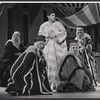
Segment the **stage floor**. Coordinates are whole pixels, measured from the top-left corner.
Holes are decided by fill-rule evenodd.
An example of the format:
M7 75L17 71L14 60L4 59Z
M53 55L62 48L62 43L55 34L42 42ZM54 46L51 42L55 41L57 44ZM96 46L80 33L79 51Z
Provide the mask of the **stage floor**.
M100 86L96 86L98 87L95 87L96 91L82 92L74 92L64 93L60 93L54 92L53 95L39 95L25 96L12 96L9 94L5 92L5 88L1 87L0 88L0 99L4 99L9 98L7 99L14 98L100 98Z

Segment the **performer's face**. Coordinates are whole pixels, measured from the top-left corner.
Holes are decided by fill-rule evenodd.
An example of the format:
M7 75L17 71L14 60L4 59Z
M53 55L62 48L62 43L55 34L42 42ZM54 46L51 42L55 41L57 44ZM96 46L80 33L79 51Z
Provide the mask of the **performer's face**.
M77 28L77 34L80 39L83 37L84 33L83 28Z
M79 38L81 39L83 36L83 32L77 32Z
M72 46L71 45L70 50L74 55L77 55L79 52L79 46Z
M52 13L52 15L51 13L49 17L48 15L49 20L53 22L55 21L55 13Z
M13 34L12 39L14 42L18 42L19 41L19 37L15 35L14 36Z
M37 47L38 45L38 49L43 50L45 45L44 46L44 41L39 41L36 43L38 43Z

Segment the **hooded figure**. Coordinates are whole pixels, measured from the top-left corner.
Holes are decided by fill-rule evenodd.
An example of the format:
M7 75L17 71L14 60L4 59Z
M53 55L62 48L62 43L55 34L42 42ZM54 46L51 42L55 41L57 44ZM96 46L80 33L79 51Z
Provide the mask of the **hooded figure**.
M95 90L92 84L91 83L91 77L89 73L86 69L86 66L84 65L83 64L79 58L79 46L77 41L74 41L70 43L69 51L64 58L63 57L59 66L60 67L59 74L60 79L59 83L57 87L57 91L60 92L67 92L71 91L69 92L73 91L71 92L84 91L90 91L88 90L92 91L90 90L94 91Z
M52 94L52 92L50 88L47 76L46 69L46 62L43 56L43 52L42 51L44 47L45 37L46 36L40 35L39 35L36 40L33 46L30 46L27 50L26 49L24 53L22 53L16 61L11 68L11 69L10 73L11 77L8 82L8 86L6 90L6 92L10 93L12 95L26 95L43 94Z
M1 64L0 69L0 86L5 87L7 86L8 80L10 76L10 69L12 65L18 57L20 54L24 52L24 47L22 43L21 44L20 36L20 32L16 31L15 31L12 36L11 39L10 39L5 43L4 54L3 55Z
M96 69L95 60L93 56L92 55L92 47L93 45L90 35L89 35L86 33L84 33L84 29L80 26L76 29L76 36L75 40L77 40L79 45L81 57L82 60L87 67L87 68L91 73L93 78L93 82L92 83L94 82L97 86L98 83L97 80L97 76Z

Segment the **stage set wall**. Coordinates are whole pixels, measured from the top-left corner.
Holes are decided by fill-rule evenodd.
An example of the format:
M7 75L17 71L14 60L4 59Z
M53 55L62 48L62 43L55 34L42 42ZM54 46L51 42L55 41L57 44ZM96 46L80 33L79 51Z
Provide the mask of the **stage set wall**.
M14 31L19 31L21 34L21 39L26 49L29 45L33 44L34 40L36 37L38 33L39 28L42 23L47 20L46 16L47 16L44 10L43 11L43 7L42 3L8 3L5 8L3 12L0 17L0 58L2 57L4 50L4 46L7 40L10 39ZM89 33L87 34L90 34L92 38L94 46L94 51L99 52L100 52L100 46L99 37L97 33L98 33L97 29L91 30L94 26L88 26L91 28L84 28L86 29L85 31ZM67 31L67 35L68 33L66 40L68 43L69 45L69 42L75 38L76 34L75 35L76 30L72 29L69 28L65 26L65 27ZM4 7L4 4L3 5ZM25 28L26 27L28 28Z

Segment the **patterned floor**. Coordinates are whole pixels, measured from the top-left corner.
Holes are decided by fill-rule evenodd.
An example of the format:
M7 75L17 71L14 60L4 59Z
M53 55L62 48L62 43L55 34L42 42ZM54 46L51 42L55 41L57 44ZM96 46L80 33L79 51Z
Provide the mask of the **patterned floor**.
M2 99L2 100L6 99L17 98L29 98L27 99L32 98L52 98L50 99L55 98L57 99L58 97L60 99L61 98L65 99L64 98L68 99L66 98L100 98L100 86L96 86L98 87L95 87L96 91L86 92L82 93L84 92L79 92L75 93L77 92L73 93L69 92L70 93L60 93L54 92L53 95L39 95L25 96L12 96L5 92L5 88L0 87L0 100Z

